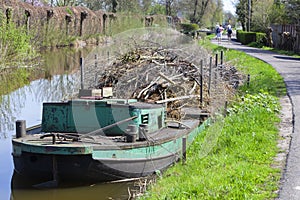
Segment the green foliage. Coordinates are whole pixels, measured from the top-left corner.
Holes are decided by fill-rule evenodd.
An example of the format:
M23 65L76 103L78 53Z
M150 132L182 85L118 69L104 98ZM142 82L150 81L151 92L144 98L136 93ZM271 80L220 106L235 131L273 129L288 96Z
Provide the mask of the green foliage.
M237 33L237 37L238 41L239 41L243 44L251 44L249 43L254 42L264 44L264 42L266 35L265 33L249 32L238 30Z
M287 18L289 23L294 24L298 24L299 26L300 22L299 18L300 8L300 1L298 0L286 0L288 1L284 1L285 7L285 11L286 9L285 15Z
M25 29L23 28L17 28L13 22L11 22L7 24L5 20L0 20L2 21L2 25L0 27L0 56L1 64L0 69L7 65L12 65L15 67L17 66L24 61L27 61L33 59L36 55L36 53L30 43L31 36L27 34Z
M39 30L30 29L33 34L35 32L36 35L40 35L44 38L40 38L40 40L42 41L42 45L41 43L40 46L45 47L61 47L70 46L70 44L73 44L76 39L80 37L76 36L72 35L74 34L66 34L66 30L64 29L57 29L55 24L56 22L54 21L50 21L48 28L46 25L41 31L44 33L37 33ZM73 12L68 8L65 9L69 9L70 12ZM52 27L54 28L49 28Z
M256 32L255 35L255 41L249 43L248 46L259 48L261 48L266 45L266 34L264 33L260 33Z
M67 13L71 15L73 15L73 14L72 10L68 7L67 6L66 11Z
M117 19L111 21L106 31L106 34L111 35L115 35L119 33L133 29L141 28L145 27L144 17L146 17L144 15L128 13L119 13ZM167 27L167 23L166 16L164 15L153 15L153 25L151 26Z
M2 72L0 75L0 96L3 95L5 95L16 89L30 83L29 82L30 70L24 68L20 68L18 69L10 70L7 72Z
M242 112L247 112L256 109L265 109L267 112L272 113L279 113L280 107L278 104L278 98L275 97L270 95L266 92L262 92L255 95L251 94L246 94L241 97L237 99L237 101L232 104L228 110L227 110L230 115Z
M160 4L154 4L153 6L149 7L146 13L147 14L152 15L161 14L165 15L166 11L165 8L166 7Z
M181 24L181 28L185 34L186 33L193 31L199 30L199 26L197 24L189 23L183 23Z
M243 44L250 44L248 43L254 42L256 41L255 34L254 32L249 32L238 30L240 31L236 31L238 32L237 37L238 41L242 43Z
M109 26L106 31L106 34L110 35L114 35L125 31L131 29L141 28L144 27L143 18L143 16L138 14L134 15L131 13L119 13L117 19L111 21L111 22L109 25Z

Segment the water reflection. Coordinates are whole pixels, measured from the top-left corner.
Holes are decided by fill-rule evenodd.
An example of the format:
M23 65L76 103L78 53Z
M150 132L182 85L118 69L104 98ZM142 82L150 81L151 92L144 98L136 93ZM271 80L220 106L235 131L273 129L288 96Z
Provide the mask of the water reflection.
M89 52L87 51L68 52L66 49L55 52L48 52L43 54L43 58L44 62L41 67L41 70L37 70L35 74L31 78L30 84L11 92L10 94L0 96L0 178L0 200L7 200L15 196L11 194L11 181L13 173L13 163L11 153L12 149L11 138L15 131L15 121L21 119L26 120L27 127L35 125L41 122L42 103L46 101L57 101L65 99L73 93L78 92L79 85L79 81L78 73L76 74L79 68L79 58L84 56ZM22 195L18 199L33 199L32 195L38 197L38 193L31 193L28 198L25 195L29 192L21 190Z
M9 137L8 133L14 130L15 126L15 121L19 119L26 119L27 126L35 125L39 123L41 118L41 110L42 102L47 101L56 101L66 99L71 95L77 92L79 87L77 75L56 75L50 80L45 79L41 79L31 82L31 84L15 91L8 95L2 96L2 101L0 105L0 131L1 135L0 138L7 138Z
M15 131L15 120L26 120L27 127L41 123L42 107L43 102L64 100L78 92L80 86L79 67L79 57L85 57L89 53L84 51L78 52L64 52L67 50L62 50L57 52L44 52L43 59L45 63L42 70L37 71L30 84L14 91L7 95L0 96L0 186L0 200L30 200L41 199L50 200L70 199L77 200L87 199L91 200L112 199L128 199L128 189L133 183L99 184L82 187L72 187L56 189L39 190L31 188L24 188L25 183L14 176L13 171L13 162L11 154L12 148L11 139Z
M128 199L128 188L133 187L131 182L120 183L106 184L105 183L101 184L96 184L88 186L74 187L51 189L39 190L31 188L32 189L25 189L19 188L19 186L23 187L25 183L19 183L23 181L18 179L18 177L13 177L12 182L12 187L11 200L41 200L39 199L48 200L64 200L68 199L77 200L81 200L86 199L91 200L114 199Z

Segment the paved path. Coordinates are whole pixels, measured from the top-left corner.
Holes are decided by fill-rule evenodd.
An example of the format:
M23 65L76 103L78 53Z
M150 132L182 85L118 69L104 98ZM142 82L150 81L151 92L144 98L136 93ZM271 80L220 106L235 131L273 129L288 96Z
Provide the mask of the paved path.
M229 43L228 41L223 39L223 40L219 45L232 49L242 51L250 55L266 62L273 66L280 74L284 79L287 89L288 95L291 99L293 112L293 130L291 134L292 139L291 140L290 149L289 153L287 157L287 163L286 168L284 174L282 178L281 191L280 189L279 199L286 200L300 200L300 59L278 54L273 52L249 47L240 44L240 43L233 41ZM217 40L212 40L213 43L217 44Z

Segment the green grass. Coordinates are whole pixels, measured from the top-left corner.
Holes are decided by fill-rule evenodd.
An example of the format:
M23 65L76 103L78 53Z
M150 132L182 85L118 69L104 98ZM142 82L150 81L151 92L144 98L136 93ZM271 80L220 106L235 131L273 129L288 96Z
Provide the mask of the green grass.
M152 188L141 199L258 199L272 199L276 197L281 174L280 170L272 167L275 163L274 158L278 152L277 141L279 139L277 125L280 121L278 114L280 107L278 98L286 94L285 86L283 80L275 70L269 65L240 52L229 50L204 42L205 46L215 52L225 50L225 58L229 61L245 74L250 74L251 78L249 87L243 86L239 89L238 94L234 102L232 102L228 110L228 115L224 118L219 116L214 123L198 136L189 149L187 153L187 161L185 165L178 163L173 167L168 169Z
M292 51L281 50L274 48L267 47L263 46L262 49L276 52L280 54L291 56L296 58L300 58L300 54L298 54Z
M239 71L246 75L250 74L250 82L249 86L245 84L240 88L240 92L245 92L249 93L254 94L261 91L265 91L273 95L278 96L282 96L286 94L286 88L283 79L274 68L270 65L258 59L252 57L243 52L228 49L212 44L207 41L202 42L203 46L210 49L214 52L224 51L224 57L227 62L231 65L235 66Z

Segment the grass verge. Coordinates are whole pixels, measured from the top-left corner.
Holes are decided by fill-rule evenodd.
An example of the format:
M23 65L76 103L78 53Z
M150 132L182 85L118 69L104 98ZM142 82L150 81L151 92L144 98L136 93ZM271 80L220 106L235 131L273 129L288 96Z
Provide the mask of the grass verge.
M228 50L206 42L204 45L214 51L225 50L225 58L244 73L250 75L251 81L249 86L244 85L240 87L236 98L228 110L229 113L226 118L220 117L195 140L187 152L187 163L183 165L179 163L167 170L157 182L141 199L271 199L276 197L281 173L280 169L273 168L274 158L278 152L277 143L279 138L277 125L280 120L277 113L280 109L278 98L286 94L285 86L282 78L270 65L249 56L244 53L232 50Z

